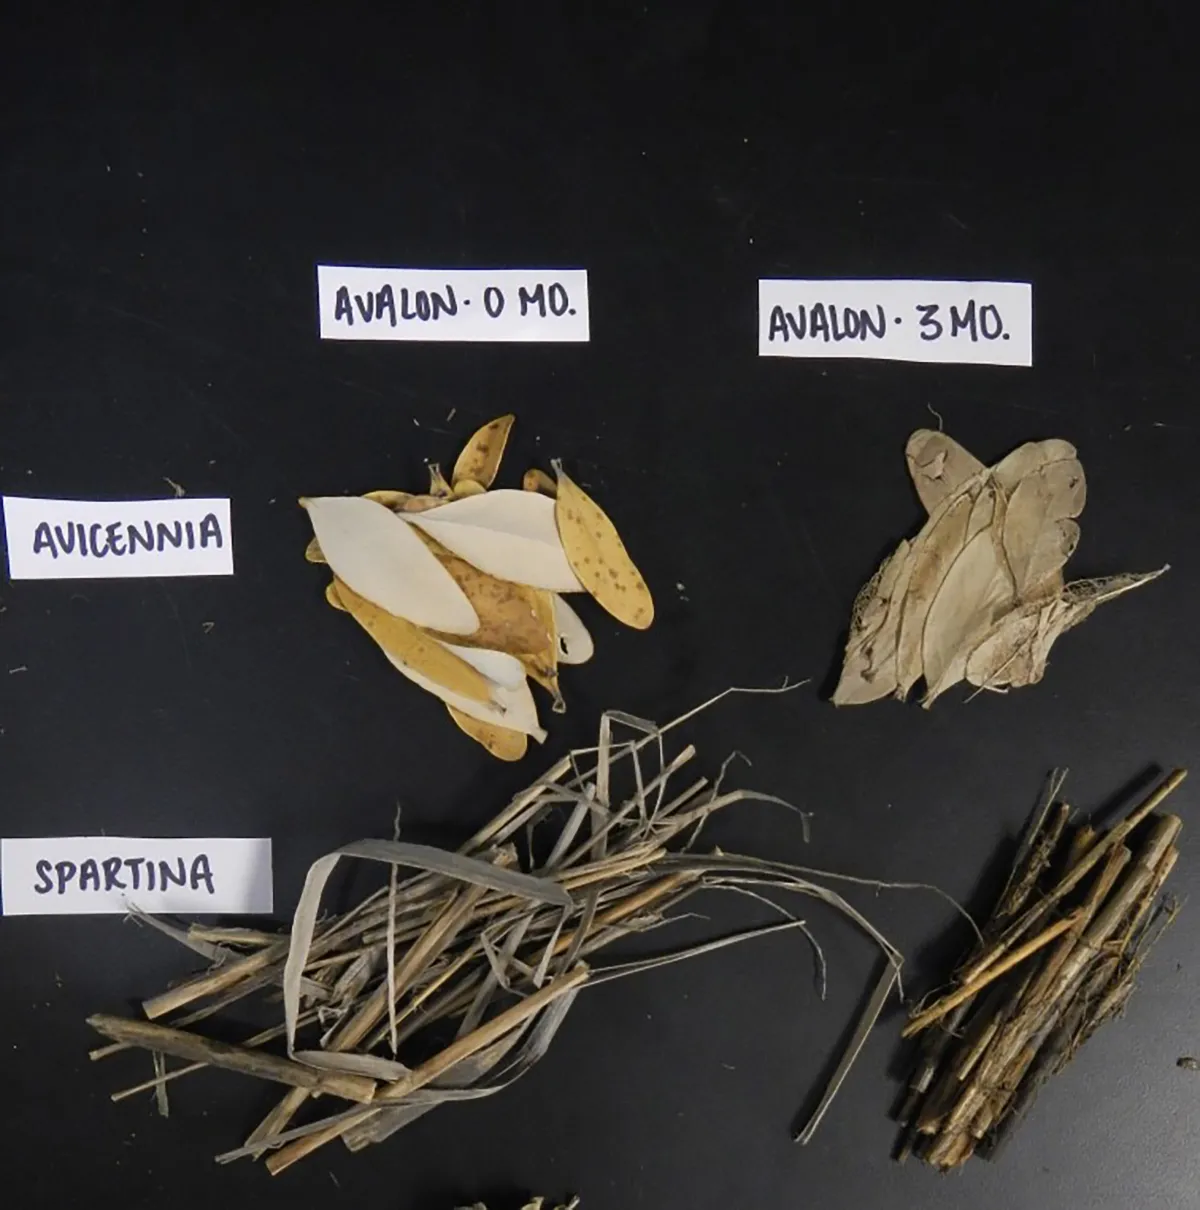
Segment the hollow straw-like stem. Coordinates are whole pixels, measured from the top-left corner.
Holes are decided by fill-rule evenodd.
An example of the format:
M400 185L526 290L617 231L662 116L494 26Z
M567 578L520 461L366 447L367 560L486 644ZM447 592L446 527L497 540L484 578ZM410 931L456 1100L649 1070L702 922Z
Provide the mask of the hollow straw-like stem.
M255 1050L220 1042L166 1026L98 1013L88 1018L88 1024L98 1032L111 1039L182 1058L204 1062L212 1066L251 1075L311 1091L326 1093L363 1104L370 1103L375 1097L376 1081L362 1076L317 1070L299 1063Z

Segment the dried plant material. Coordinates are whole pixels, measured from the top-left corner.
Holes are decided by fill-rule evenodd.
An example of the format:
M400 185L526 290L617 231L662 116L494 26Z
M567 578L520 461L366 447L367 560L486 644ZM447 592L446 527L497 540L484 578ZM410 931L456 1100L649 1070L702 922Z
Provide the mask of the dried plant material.
M902 541L858 594L853 609L840 680L832 699L835 705L862 704L892 695L904 700L923 679L925 708L960 681L999 692L1041 680L1054 642L1106 600L1150 581L1163 571L1065 585L1061 571L1080 539L1077 519L1086 503L1086 479L1074 447L1059 438L1025 444L988 469L944 434L920 429L910 437L905 454L911 476L929 517L914 539Z
M481 647L474 647L445 642L445 648L469 664L490 681L505 688L514 688L519 686L525 675L523 663L517 657L500 651Z
M594 653L594 644L591 636L577 613L561 596L554 594L552 598L552 606L554 623L557 634L557 657L559 662L572 665L584 663L591 659Z
M496 649L515 655L553 655L553 636L545 624L539 603L539 590L488 575L438 545L436 556L470 600L480 620L480 625L474 633L464 636L443 635L434 629L431 633L460 644Z
M1023 1118L1047 1078L1063 1068L1098 1027L1118 1013L1128 999L1148 950L1177 910L1170 901L1155 906L1178 856L1179 817L1154 814L1184 778L1184 770L1175 770L1106 833L1084 824L1069 830L1070 808L1056 801L1066 775L1055 773L1027 828L1006 887L979 939L958 965L948 992L914 1012L902 1035L923 1039L899 1118L904 1129L896 1155L902 1160L914 1153L941 1170L958 1167L977 1151L994 1159L1014 1126Z
M482 703L492 702L495 685L473 665L405 619L391 614L360 595L339 579L334 579L336 594L342 606L367 632L390 658L456 696Z
M565 554L555 522L555 502L537 494L509 489L499 489L448 503L414 516L411 522L451 551L490 575L535 587L564 592L581 591L581 586Z
M525 472L522 482L523 491L538 492L554 498L557 494L557 485L554 479L539 468L531 468Z
M516 761L525 755L529 739L525 733L472 718L448 704L450 716L461 730L479 743L492 755L503 761Z
M554 515L570 565L591 594L611 615L635 629L645 629L651 625L654 617L654 604L646 583L630 557L614 525L597 503L565 473L560 462L556 460L553 464L557 477L557 493L554 502ZM530 494L534 500L542 497Z
M402 511L405 505L414 499L422 497L416 497L411 493L392 490L375 490L363 494L365 498L381 505L393 511ZM430 506L441 502L429 497Z
M433 626L453 634L469 634L478 628L478 618L463 592L403 519L375 502L355 497L327 497L302 499L324 556L339 580L379 608L420 626Z
M456 461L452 474L452 480L456 489L462 480L473 480L485 488L490 488L498 472L515 418L515 414L506 414L493 420L476 431L468 441Z
M544 1196L538 1196L533 1198L523 1206L519 1210L551 1210ZM578 1210L581 1205L581 1199L576 1196L571 1198L569 1202L555 1205L552 1210ZM488 1210L487 1206L480 1201L470 1206L456 1208L456 1210Z
M1004 545L1018 592L1027 598L1043 583L1059 571L1073 552L1079 540L1079 527L1073 519L1082 513L1086 500L1086 482L1081 464L1074 458L1049 463L1021 479L1010 495L1003 529Z
M906 448L906 455L911 477L923 505L929 513L949 496L956 493L969 480L985 469L982 463L946 434L929 430L917 430L910 438Z
M1070 443L1060 438L1026 443L1013 450L992 468L991 474L998 487L1006 496L1010 496L1022 479L1052 462L1075 459L1078 450Z
M509 688L499 685L490 685L490 699L482 701L449 689L391 653L385 650L384 654L396 669L414 683L439 698L446 704L480 721L522 731L543 743L547 734L539 724L536 706L527 683L524 679L515 687Z
M923 674L922 652L928 614L945 578L963 550L974 502L968 493L960 493L931 515L924 538L914 542L910 555L911 567L908 586L900 614L899 632L896 646L897 696L905 697Z
M698 712L692 711L662 728L616 711L602 716L596 746L571 752L513 798L455 852L397 841L367 840L344 846L312 863L287 935L279 939L222 930L220 964L144 1002L148 1012L175 1015L166 1027L93 1019L94 1026L127 1045L179 1055L196 1061L136 1086L142 1092L211 1064L293 1085L244 1144L219 1159L262 1158L275 1174L340 1138L352 1152L383 1141L435 1108L500 1093L540 1062L579 995L613 981L785 931L813 947L820 972L825 958L808 926L775 900L797 894L842 914L883 955L884 975L801 1137L810 1138L899 976L901 955L870 921L829 884L841 876L770 860L695 850L698 837L712 815L740 802L782 803L770 795L730 789L686 769L697 755L691 745L675 746L672 732ZM721 890L766 900L781 911L783 919L655 956L603 963L604 952L615 940L673 924L690 895ZM278 1009L282 989L282 1022L225 1052L193 1027L251 995ZM342 915L321 915L324 887L342 859L366 860L384 868L384 884ZM531 868L518 869L516 839L536 824L545 843L525 848ZM200 943L204 930L170 930L184 944ZM264 1049L282 1038L284 1055Z
M942 691L963 679L969 654L994 625L994 619L1008 613L1015 596L1013 580L991 527L984 529L969 540L948 571L926 616L921 657L923 674L927 684L926 703L931 703Z
M430 480L429 495L444 501L451 499L455 494L452 486L445 478L438 463L431 462L427 466Z
M522 490L492 489L514 418L506 415L481 428L467 444L448 483L436 463L429 464L429 491L417 494L388 489L351 500L339 497L304 500L316 531L304 554L309 562L330 565L337 580L325 590L329 605L355 615L406 678L442 699L469 734L501 759L516 759L529 737L545 738L528 683L530 679L551 694L554 713L566 710L559 682L559 665L584 663L594 655L594 643L580 616L558 594L585 590L569 559L560 527L557 485L539 470L526 473ZM572 484L576 501L594 532L581 531L590 545L581 557L589 561L596 550L611 562L604 577L592 577L591 591L609 611L643 629L654 613L648 590L600 508Z

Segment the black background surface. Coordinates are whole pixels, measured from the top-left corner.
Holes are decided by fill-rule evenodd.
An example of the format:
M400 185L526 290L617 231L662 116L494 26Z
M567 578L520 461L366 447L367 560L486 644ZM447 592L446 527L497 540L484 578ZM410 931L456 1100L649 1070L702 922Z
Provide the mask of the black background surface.
M135 498L165 494L164 478L234 502L234 579L5 584L0 591L0 834L271 835L276 843L276 907L289 913L309 861L343 841L387 833L398 801L410 835L457 840L567 747L587 742L604 706L665 719L724 687L814 678L791 697L729 700L689 730L711 768L736 747L754 761L738 778L815 812L808 850L792 815L749 806L720 825L722 844L879 878L925 880L982 905L989 859L1023 819L1049 766L1071 766L1070 800L1091 810L1149 767L1197 760L1197 522L1195 76L1184 6L1044 5L1030 22L1009 8L700 3L669 5L401 5L357 12L345 6L41 6L7 22L0 86L0 489L18 495ZM0 1058L5 1195L40 1203L109 1193L128 1206L355 1204L433 1210L485 1196L500 1210L524 1190L583 1194L585 1207L1181 1207L1198 1205L1197 1078L1174 1061L1200 1049L1200 953L1192 906L1154 955L1132 1005L1045 1094L1003 1160L950 1180L889 1162L898 1005L876 1032L812 1146L797 1148L789 1130L861 1000L874 955L844 924L811 912L832 968L828 1001L817 1001L807 953L778 937L584 995L544 1063L501 1097L436 1113L358 1157L332 1146L274 1181L252 1165L216 1168L209 1157L236 1144L274 1098L252 1082L207 1072L175 1084L169 1122L144 1098L111 1106L107 1092L148 1075L145 1058L88 1064L87 1012L117 1011L189 970L188 954L115 918L8 919L0 925ZM571 711L518 769L493 764L323 603L296 496L419 484L426 458L449 462L471 426L509 409L520 417L505 476L559 454L615 517L659 598L655 630L636 635L589 608L599 658L564 677ZM853 596L887 546L920 523L902 448L933 407L965 445L989 463L1023 440L1060 435L1078 444L1091 485L1076 575L1175 566L1164 580L1103 610L1059 645L1044 684L1006 697L950 694L930 713L890 702L836 713L825 701ZM1032 280L1036 294L1034 369L759 360L754 323L758 276L909 276ZM316 337L315 263L588 268L593 336L589 345L322 344ZM857 899L908 954L916 993L964 937L946 906L930 896L868 893ZM1187 828L1176 890L1195 891L1196 829ZM743 918L718 901L709 928Z

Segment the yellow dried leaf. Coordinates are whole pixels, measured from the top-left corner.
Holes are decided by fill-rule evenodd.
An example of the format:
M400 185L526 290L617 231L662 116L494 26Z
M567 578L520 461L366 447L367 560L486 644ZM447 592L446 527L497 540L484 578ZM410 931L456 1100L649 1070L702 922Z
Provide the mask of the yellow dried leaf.
M329 582L325 590L325 596L328 604L340 611L346 612L346 606L342 601L338 593L337 584L336 580Z
M490 422L481 428L470 438L456 461L452 474L452 481L456 487L461 480L468 479L476 481L486 488L491 486L499 468L515 416L507 413Z
M364 497L398 512L406 501L412 499L412 494L407 492L390 490L376 490L364 493Z
M466 478L455 483L452 490L453 498L458 499L480 494L487 490L481 483L474 479Z
M336 593L342 604L383 650L445 689L474 701L485 703L492 701L492 683L477 670L419 627L397 616L390 614L354 592L340 580L335 579ZM461 641L461 636L455 636L455 641Z
M366 498L382 505L397 513L420 512L445 504L448 498L428 493L418 494L392 490L378 490L363 494Z
M630 558L614 525L597 503L563 471L557 459L553 465L558 478L555 513L559 534L567 559L580 582L611 615L634 628L645 629L651 625L654 615L653 600L644 579Z
M305 560L314 564L325 565L327 562L321 550L317 538L313 537L308 544L305 550Z
M531 468L525 472L522 482L523 491L540 492L551 497L557 497L557 485L553 479L543 471L538 468Z
M524 733L470 717L451 705L447 704L449 714L460 729L483 746L490 754L503 761L516 761L521 759L527 750L528 738Z

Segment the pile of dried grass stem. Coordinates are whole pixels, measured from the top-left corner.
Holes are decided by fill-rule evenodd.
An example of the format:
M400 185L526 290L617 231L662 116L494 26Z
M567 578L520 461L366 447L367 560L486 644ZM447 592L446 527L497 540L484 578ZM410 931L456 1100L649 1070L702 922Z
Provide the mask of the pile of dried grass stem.
M195 926L185 930L153 921L211 961L211 968L143 1002L146 1021L94 1015L89 1024L114 1043L91 1052L94 1059L136 1046L155 1052L155 1077L112 1098L152 1090L164 1110L166 1084L205 1065L239 1071L289 1086L281 1100L238 1149L218 1158L263 1157L274 1174L337 1138L353 1151L378 1142L440 1104L492 1095L539 1061L581 989L767 933L796 929L813 944L823 982L824 960L804 921L775 903L781 920L670 954L596 967L597 955L616 940L672 922L681 903L703 889L729 890L762 899L782 890L814 898L844 914L874 941L882 953L882 976L824 1094L797 1139L811 1137L890 992L899 985L900 953L872 924L826 882L843 876L763 859L693 851L701 830L714 813L741 801L784 802L772 796L721 786L728 760L715 782L687 771L697 753L690 744L668 756L667 733L697 713L695 709L664 728L616 711L602 715L596 747L571 753L511 801L456 852L397 841L360 841L313 863L289 935ZM341 916L318 919L321 888L342 855L383 861L390 869L388 883ZM285 1019L235 1045L219 1043L194 1028L245 997L262 996L277 1005L282 985ZM295 1122L311 1100L351 1102L315 1121ZM188 1065L167 1071L162 1055L188 1059ZM283 1039L287 1053L268 1053L266 1045ZM614 739L615 728L629 728L633 738Z
M1175 916L1174 901L1159 896L1178 857L1179 816L1155 812L1187 775L1181 768L1168 775L1117 824L1100 833L1085 823L1072 827L1068 805L1056 800L1066 775L1056 771L1026 830L1005 889L978 943L966 954L946 993L910 1018L903 1036L925 1033L899 1116L903 1129L896 1156L902 1161L912 1153L941 1170L957 1168L977 1153L993 1158L1028 1110L1047 1078L1061 1070L1098 1027L1122 1011L1150 947Z

